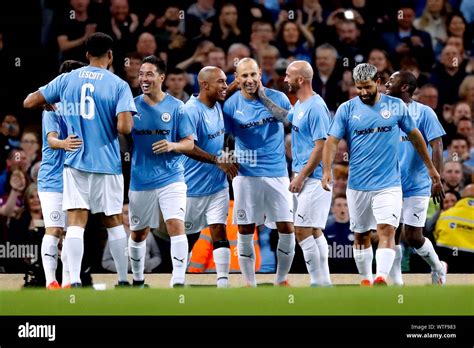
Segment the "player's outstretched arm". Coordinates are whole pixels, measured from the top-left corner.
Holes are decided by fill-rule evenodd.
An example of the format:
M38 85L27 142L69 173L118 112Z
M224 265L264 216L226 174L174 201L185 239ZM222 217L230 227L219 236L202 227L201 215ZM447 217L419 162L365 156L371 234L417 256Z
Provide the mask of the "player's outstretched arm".
M55 150L61 149L67 151L75 151L81 147L82 145L82 140L77 137L77 135L71 134L65 139L62 140L58 138L58 134L55 132L49 132L47 136L47 140L50 147Z
M326 191L330 191L329 185L332 181L332 177L331 170L335 155L337 151L337 147L339 142L339 139L333 136L328 136L328 137L324 145L323 152L323 169L322 186Z
M117 129L120 134L126 135L131 133L133 126L133 120L132 113L129 111L125 112L122 112L117 115Z
M183 151L183 154L195 160L206 163L212 164L216 164L217 162L217 156L211 154L205 151L198 146L197 146L195 141L194 146L191 150L189 150Z
M38 91L31 93L27 96L23 102L23 107L27 109L32 109L42 107L48 104L44 97L42 93L38 90Z
M261 83L257 91L258 98L261 100L265 107L269 110L273 117L284 124L286 127L289 123L289 122L287 118L289 111L275 104L266 94L262 84Z
M443 157L443 147L442 138L438 137L430 141L430 144L432 148L432 161L438 173L442 173ZM442 189L441 191L438 186L442 186L441 182L437 185L432 185L432 197L434 202L440 204L444 197L444 193Z
M422 159L427 168L428 168L429 174L432 180L432 186L434 190L433 194L437 197L443 197L444 193L442 185L440 176L431 159L425 142L419 130L415 127L408 135L408 137Z
M227 174L231 179L237 175L238 171L238 165L233 158L234 157L229 156L226 152L222 152L222 155L220 156L213 155L205 151L195 144L193 149L189 151L182 152L187 156L195 160L206 163L213 164L217 166Z
M178 141L180 142L170 142L165 139L159 141L152 144L152 149L155 154L159 154L173 151L179 153L183 153L187 151L191 151L194 147L194 141L192 135L183 138Z
M305 179L312 174L321 161L322 159L325 140L317 140L314 142L314 146L307 163L302 169L300 173L291 181L289 189L291 192L296 193L300 192L303 188Z

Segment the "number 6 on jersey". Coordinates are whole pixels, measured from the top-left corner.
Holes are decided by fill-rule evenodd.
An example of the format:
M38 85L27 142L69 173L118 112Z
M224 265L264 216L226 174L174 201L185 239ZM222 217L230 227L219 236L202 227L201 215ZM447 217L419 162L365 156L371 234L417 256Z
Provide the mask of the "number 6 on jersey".
M80 107L80 114L83 118L88 119L93 119L95 115L95 104L93 99L92 96L87 96L86 94L86 90L89 89L90 93L94 92L95 88L93 84L89 83L84 83L81 88ZM86 101L89 103L88 108L86 113L86 111Z

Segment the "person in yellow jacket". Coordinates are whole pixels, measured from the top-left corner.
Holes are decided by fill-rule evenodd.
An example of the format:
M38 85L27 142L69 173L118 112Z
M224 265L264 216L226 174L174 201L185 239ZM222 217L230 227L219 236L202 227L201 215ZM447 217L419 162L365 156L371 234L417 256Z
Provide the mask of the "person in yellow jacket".
M214 272L216 271L213 256L213 244L209 228L202 230L200 235L192 250L191 260L188 266L187 273L201 273ZM237 246L238 226L232 224L232 218L234 201L230 200L229 212L227 220L227 237L229 241L231 254L230 265L230 272L235 273L240 272L238 257ZM260 248L259 247L257 233L255 233L254 238L255 256L256 258L255 267L256 272L260 268L261 262Z
M445 259L448 263L450 268L450 272L474 272L474 184L470 184L463 189L462 194L462 199L457 202L455 206L447 210L441 214L435 228L434 237L440 253L440 258Z

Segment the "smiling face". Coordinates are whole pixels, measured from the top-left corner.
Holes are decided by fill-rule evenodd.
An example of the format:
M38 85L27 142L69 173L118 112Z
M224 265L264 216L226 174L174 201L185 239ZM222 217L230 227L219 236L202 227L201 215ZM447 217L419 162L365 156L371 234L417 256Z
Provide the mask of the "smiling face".
M239 84L241 90L244 95L248 98L252 98L254 94L257 90L261 79L261 74L257 64L252 60L248 59L238 63L235 75L236 76L236 80Z
M293 65L292 67L291 65L287 68L285 77L284 82L287 83L288 89L288 91L296 94L301 87L302 78L300 74L298 74L297 70Z
M165 74L159 74L155 65L150 63L145 63L140 67L139 78L139 83L144 95L149 95L155 94L161 90L163 82L165 78Z
M400 80L399 72L395 72L397 73L392 74L389 79L385 85L386 89L385 93L392 96L396 97L400 97L401 93L402 93L401 89L403 85L402 84Z
M219 100L224 101L226 97L227 89L227 85L226 80L227 78L224 72L220 69L215 69L210 75L208 81L205 82L204 88L206 89L206 93L211 100L215 101Z

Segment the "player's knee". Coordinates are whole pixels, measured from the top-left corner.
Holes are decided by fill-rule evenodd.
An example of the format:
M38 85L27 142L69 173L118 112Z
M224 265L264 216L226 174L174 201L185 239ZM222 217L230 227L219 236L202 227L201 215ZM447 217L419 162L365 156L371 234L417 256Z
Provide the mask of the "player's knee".
M298 242L300 242L311 236L313 236L313 229L311 228L300 227L296 227L295 230L295 235Z
M278 232L282 233L283 234L289 234L294 233L294 228L293 223L289 222L278 222L277 225Z
M414 227L410 226L406 226L405 229L405 239L407 243L410 247L419 247L420 244L422 244L424 238L422 232L422 228Z
M144 230L135 231L131 231L130 233L130 237L133 241L138 243L143 241L146 240L148 233L148 229L142 229Z
M394 238L395 236L395 227L391 225L387 224L381 224L377 225L377 233L379 234L379 238L382 237L387 237Z
M50 235L59 238L63 235L63 228L59 227L47 227L45 233L46 235Z
M213 242L213 249L216 250L220 248L230 248L230 244L228 240L226 238L225 240L221 240Z
M106 228L110 228L118 226L123 224L122 215L123 214L117 214L115 215L105 216L104 214L103 218L103 222Z
M361 233L355 233L354 236L354 245L362 245L366 246L371 244L371 235L370 230L369 232Z

